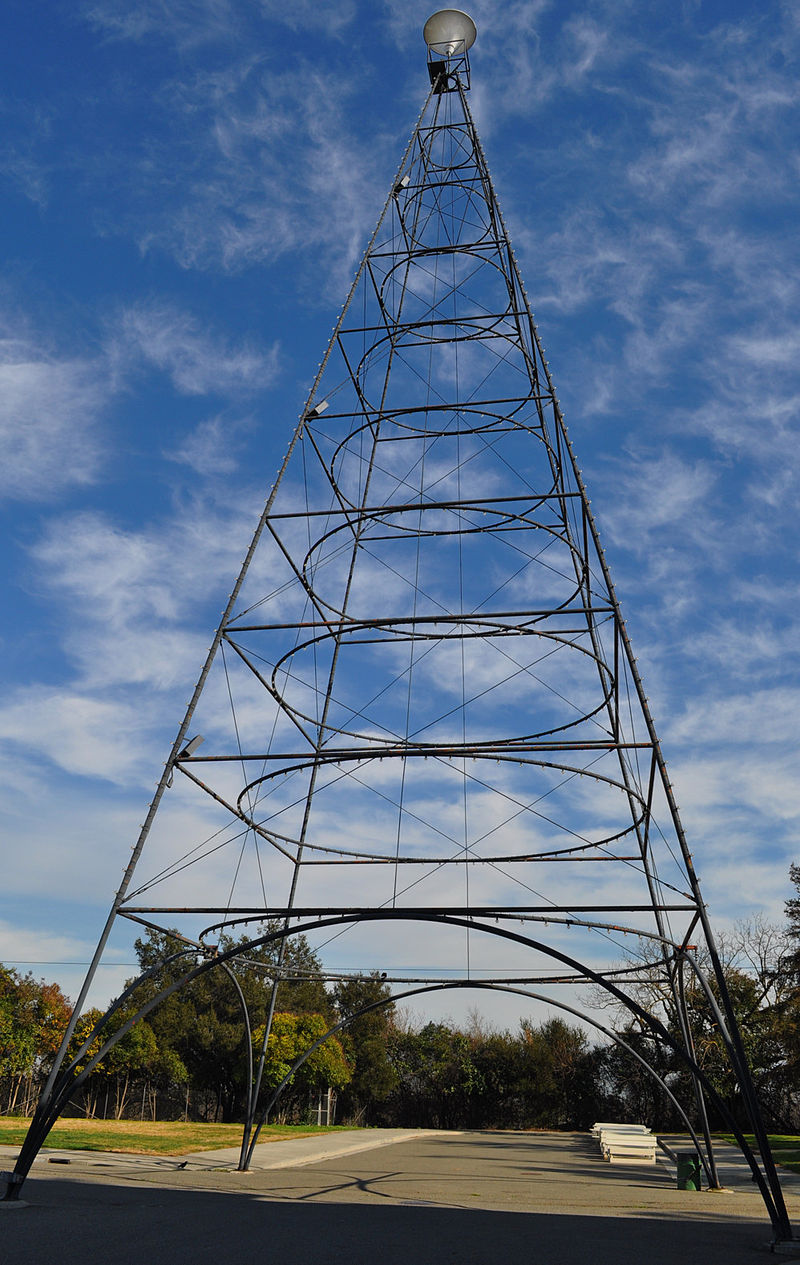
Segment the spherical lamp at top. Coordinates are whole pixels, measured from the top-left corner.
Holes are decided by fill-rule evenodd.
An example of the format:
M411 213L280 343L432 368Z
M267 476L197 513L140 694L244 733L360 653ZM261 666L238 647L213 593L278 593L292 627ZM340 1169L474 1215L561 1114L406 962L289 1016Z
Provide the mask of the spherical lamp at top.
M457 9L446 9L435 12L424 25L423 36L428 48L441 55L465 54L474 43L477 33L475 24L469 15Z

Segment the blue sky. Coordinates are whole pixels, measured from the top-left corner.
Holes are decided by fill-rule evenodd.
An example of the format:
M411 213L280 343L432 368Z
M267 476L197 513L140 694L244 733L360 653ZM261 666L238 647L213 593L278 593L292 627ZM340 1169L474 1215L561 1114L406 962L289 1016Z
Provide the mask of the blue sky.
M248 3L231 0L130 0L30 6L10 0L0 21L0 169L4 248L0 274L0 505L4 545L0 726L4 882L0 891L0 960L60 981L73 996L127 857L258 514L428 87L421 27L434 6L415 3ZM758 912L780 919L790 861L799 859L797 537L800 287L798 218L800 13L794 3L531 3L475 3L472 106L612 568L711 913L720 927ZM95 995L108 996L129 971L130 949L118 942Z

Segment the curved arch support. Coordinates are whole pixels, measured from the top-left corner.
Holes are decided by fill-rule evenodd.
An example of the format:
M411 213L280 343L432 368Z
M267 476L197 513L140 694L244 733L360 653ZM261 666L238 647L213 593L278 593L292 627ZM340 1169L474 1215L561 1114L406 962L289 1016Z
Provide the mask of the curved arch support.
M504 992L543 1002L566 1012L587 1023L608 1037L641 1065L655 1080L681 1116L698 1152L710 1186L717 1187L711 1167L689 1118L678 1100L663 1080L644 1058L617 1034L594 1019L573 1007L541 993L520 987L480 981L450 981L445 983L427 985L402 991L386 999L368 1004L333 1026L298 1058L276 1088L260 1114L260 1118L247 1148L246 1161L240 1168L243 1172L249 1168L260 1131L283 1091L310 1055L328 1039L344 1029L356 1018L408 998L433 992L472 988L485 991Z
M792 1231L776 1171L765 1164L766 1174L762 1171L739 1126L705 1074L688 1052L671 1035L661 1021L647 1011L613 982L578 960L548 944L504 927L484 924L472 918L448 914L394 909L329 915L266 933L251 940L224 950L198 964L149 1000L108 1039L77 1075L72 1076L75 1066L74 1060L58 1079L57 1088L47 1103L42 1102L18 1158L5 1198L16 1199L32 1163L53 1123L65 1105L69 1093L82 1084L109 1050L138 1022L169 996L211 969L229 962L257 948L295 935L358 922L391 921L431 922L478 931L534 949L575 971L613 996L646 1026L654 1036L681 1059L700 1084L733 1133L757 1183L777 1238L783 1240L792 1239ZM140 984L167 963L196 950L185 949L174 955L136 980L114 1004L93 1031L101 1031L109 1019ZM687 952L687 957L702 983L703 976L696 963ZM253 919L236 919L214 926L240 924ZM704 986L714 1007L713 995L706 982ZM738 1059L733 1066L740 1082ZM247 1149L248 1161L252 1154L252 1143Z

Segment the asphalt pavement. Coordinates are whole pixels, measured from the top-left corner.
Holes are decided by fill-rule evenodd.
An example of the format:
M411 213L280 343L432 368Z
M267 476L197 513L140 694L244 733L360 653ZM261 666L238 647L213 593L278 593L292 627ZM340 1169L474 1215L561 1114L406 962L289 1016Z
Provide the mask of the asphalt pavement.
M725 1191L677 1191L674 1166L664 1158L654 1166L612 1166L603 1162L588 1135L503 1132L454 1133L398 1130L365 1130L259 1145L251 1172L238 1174L236 1149L166 1158L103 1153L42 1151L23 1190L24 1206L4 1205L0 1223L0 1259L4 1265L139 1265L227 1265L231 1262L278 1261L299 1265L554 1265L740 1265L770 1258L771 1227L746 1166L732 1147L719 1147L720 1174ZM790 1215L800 1228L800 1178L787 1172L783 1184ZM0 1148L0 1168L12 1167L13 1148ZM800 1242L782 1257L800 1259Z

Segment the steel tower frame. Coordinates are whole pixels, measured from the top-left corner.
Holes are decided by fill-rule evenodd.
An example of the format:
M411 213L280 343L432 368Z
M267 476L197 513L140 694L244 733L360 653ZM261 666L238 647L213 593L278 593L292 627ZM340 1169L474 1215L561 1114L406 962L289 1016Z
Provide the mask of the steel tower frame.
M392 1000L443 989L507 990L581 1016L645 1065L685 1117L712 1186L719 1186L704 1099L728 1120L757 1181L778 1240L792 1233L727 985L630 639L467 99L471 71L466 47L429 50L430 90L332 335L174 741L5 1197L17 1199L30 1165L68 1099L119 1039L166 997L211 970L226 971L243 1007L250 1091L239 1167L247 1168L261 1126L281 1087L267 1101L262 1089L264 1056L289 938L302 933L322 947L339 936L398 988ZM66 1052L112 930L120 919L178 935L179 950L125 989L75 1055ZM694 1085L701 1138L668 1085L580 1000L588 985L603 991L688 1070ZM757 1158L696 1058L685 1000L687 974L715 1016L760 1154ZM232 966L265 944L277 946L270 1011L260 1050L253 1051L248 1012ZM157 981L165 965L171 978L137 1006L139 986ZM407 966L409 927L428 961ZM140 878L146 843L153 854L150 873ZM244 929L245 943L233 946L223 938ZM648 1005L655 984L665 1004Z

